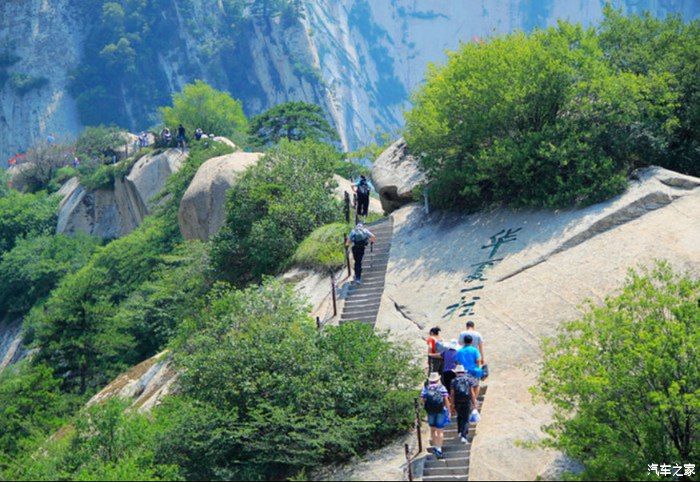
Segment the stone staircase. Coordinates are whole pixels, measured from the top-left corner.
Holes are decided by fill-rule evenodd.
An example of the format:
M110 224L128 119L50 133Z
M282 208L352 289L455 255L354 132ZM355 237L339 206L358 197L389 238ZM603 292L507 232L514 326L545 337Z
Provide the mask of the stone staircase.
M386 271L388 264L393 233L393 219L389 217L365 226L378 238L373 248L367 247L363 261L362 284L353 284L348 293L339 322L343 323L357 321L374 325L376 320L384 288Z
M435 455L431 454L425 458L422 475L423 482L438 481L467 481L469 476L469 464L472 442L476 434L476 430L477 424L470 424L467 437L468 443L461 442L457 432L457 421L455 416L451 423L445 428L444 433L443 449L444 459L437 459ZM481 408L487 388L487 385L481 385L477 401L478 405L477 409L481 412Z

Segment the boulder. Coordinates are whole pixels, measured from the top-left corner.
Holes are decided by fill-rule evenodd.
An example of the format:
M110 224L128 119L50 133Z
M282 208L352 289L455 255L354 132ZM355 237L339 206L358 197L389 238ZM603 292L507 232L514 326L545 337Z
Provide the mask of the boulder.
M142 362L116 378L87 402L88 407L114 397L119 397L130 402L132 407L141 412L148 412L173 390L177 375L171 365L171 357L168 351L166 350Z
M8 185L12 188L21 192L26 191L28 186L26 182L24 173L32 169L35 165L31 162L26 162L14 165L7 168L8 180Z
M238 152L210 159L201 165L185 193L180 204L178 218L181 234L187 240L193 239L208 240L216 234L225 221L225 213L226 193L233 183L237 174L256 162L264 154L258 153Z
M213 138L213 141L223 143L235 150L238 150L238 148L234 142L227 138L222 136L217 136Z
M88 190L77 182L75 178L68 181L59 191L63 196L59 208L57 227L56 232L70 234L80 231L106 239L112 239L124 236L139 226L145 216L150 212L152 199L163 189L168 178L179 169L186 156L176 149L170 149L160 153L147 155L138 160L124 179L115 179L113 186L105 189Z
M407 145L404 139L400 138L382 153L373 164L371 178L375 188L379 194L381 203L385 212L389 213L402 206L413 201L413 189L426 181L425 175L420 168L418 160L407 152Z
M26 356L27 352L22 345L22 319L0 321L0 372L9 365L16 363Z

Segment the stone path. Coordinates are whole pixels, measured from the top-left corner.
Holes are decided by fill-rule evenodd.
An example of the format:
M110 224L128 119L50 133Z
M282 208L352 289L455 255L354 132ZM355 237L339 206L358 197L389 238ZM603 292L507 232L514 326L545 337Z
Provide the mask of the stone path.
M373 327L376 322L385 283L385 278L390 252L393 233L393 218L387 218L377 222L367 225L368 229L376 236L377 240L373 248L366 248L363 264L362 277L362 285L353 284L348 294L340 320L341 324L346 322L357 321L371 324Z
M438 459L432 454L426 457L423 467L422 477L422 481L426 482L435 481L465 481L469 480L469 464L472 444L476 431L477 424L470 424L467 437L468 443L461 442L457 432L457 421L455 416L451 423L445 428L443 445L444 459ZM481 385L477 402L480 413L487 388L487 385Z

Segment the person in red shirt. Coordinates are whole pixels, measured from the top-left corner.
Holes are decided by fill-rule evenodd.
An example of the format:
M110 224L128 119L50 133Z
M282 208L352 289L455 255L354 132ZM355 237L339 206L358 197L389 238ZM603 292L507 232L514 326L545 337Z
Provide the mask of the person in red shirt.
M428 349L428 363L429 373L436 372L442 374L442 365L443 359L441 353L437 349L437 342L442 340L440 334L441 329L438 327L434 327L430 329L429 336L427 339Z

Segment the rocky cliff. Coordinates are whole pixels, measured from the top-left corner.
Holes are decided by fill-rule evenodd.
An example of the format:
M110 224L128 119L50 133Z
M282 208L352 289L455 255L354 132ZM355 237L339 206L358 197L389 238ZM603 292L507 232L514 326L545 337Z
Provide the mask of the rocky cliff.
M186 83L201 78L241 99L249 116L284 100L304 100L321 104L340 133L343 146L349 148L372 139L376 131L390 131L400 127L409 92L422 80L428 62L442 62L445 49L455 49L460 42L508 31L552 24L559 17L590 24L600 19L603 2L596 0L549 0L540 2L469 0L438 2L427 0L303 0L303 15L291 19L281 16L252 20L232 34L225 2L209 2L202 0L169 0L148 13L152 26L168 42L148 57L136 52L136 79L110 79L108 92L97 92L109 98L110 106L88 116L90 124L116 122L133 130L147 127L154 122L155 107L162 105ZM81 126L75 99L68 92L69 76L85 63L85 44L91 27L81 14L81 3L73 0L7 0L0 3L0 160L4 164L10 155L53 133L65 138L74 136ZM656 16L676 11L688 18L697 17L700 7L695 0L618 0L611 3L631 11L651 10ZM83 91L82 106L90 108L90 97ZM16 63L3 54L17 55Z

